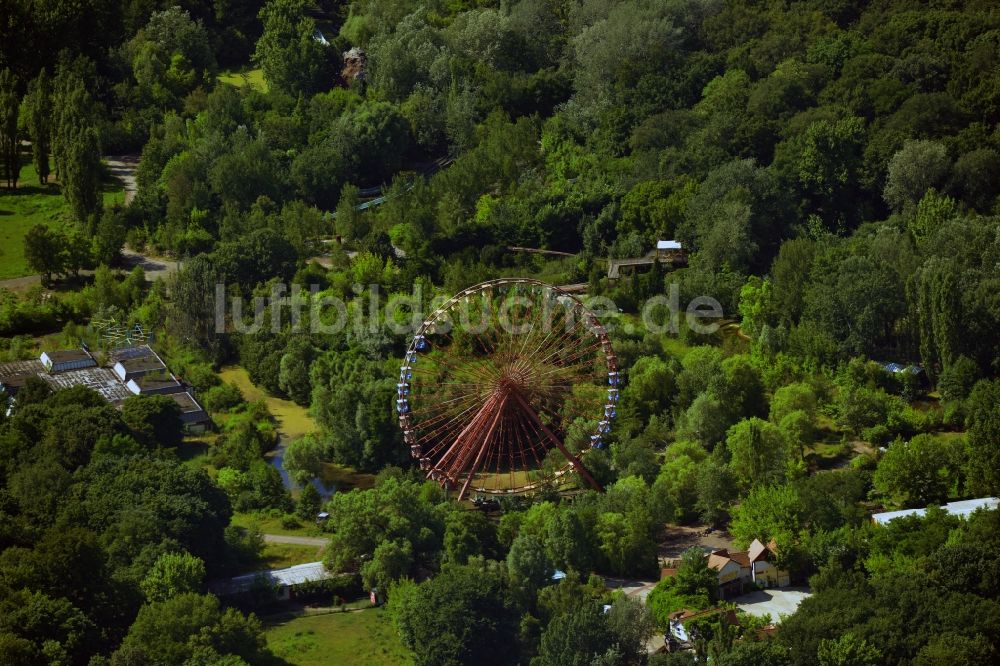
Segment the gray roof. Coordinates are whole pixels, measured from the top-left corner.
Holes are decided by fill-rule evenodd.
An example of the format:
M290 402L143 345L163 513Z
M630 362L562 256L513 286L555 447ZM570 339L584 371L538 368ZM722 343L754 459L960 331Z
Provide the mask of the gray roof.
M108 357L111 363L117 362L125 359L150 356L155 356L155 352L147 345L143 345L131 346L114 349L108 352Z
M951 502L940 507L949 514L966 517L978 509L995 510L1000 506L1000 499L993 497L989 497ZM874 523L883 525L897 518L914 515L923 517L926 512L925 508L876 513L871 516Z
M38 376L54 390L69 388L73 386L84 386L96 391L109 402L114 403L120 402L133 395L110 369L99 367L90 367L62 372L54 375L42 374Z
M293 586L305 583L323 580L332 576L325 568L322 562L312 562L281 569L257 572L234 577L217 585L212 586L223 594L233 594L250 590L257 584L261 582L280 587L287 586Z
M12 377L20 375L36 375L46 372L41 360L33 359L32 360L12 361L13 362L0 363L0 377Z
M86 360L92 360L91 354L81 349L74 349L72 350L64 350L43 352L43 355L47 356L50 361L54 363L61 363Z
M181 386L180 382L173 376L159 376L145 375L128 381L133 382L143 391L171 388L176 388L180 390Z
M145 372L156 370L166 370L165 364L155 355L149 356L141 356L121 359L117 361L128 373Z

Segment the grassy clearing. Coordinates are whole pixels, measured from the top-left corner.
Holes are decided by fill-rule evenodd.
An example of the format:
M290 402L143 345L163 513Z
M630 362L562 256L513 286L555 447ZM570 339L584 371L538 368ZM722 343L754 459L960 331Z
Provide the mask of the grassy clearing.
M54 228L68 227L74 224L72 212L61 192L61 187L51 179L49 185L39 185L37 175L29 157L22 155L22 161L27 162L21 169L18 188L14 190L0 189L0 279L16 278L33 274L25 262L23 251L23 239L28 230L39 223ZM124 191L122 185L116 180L111 179L103 185L104 206L124 202Z
M177 458L193 467L209 470L209 474L214 476L215 469L211 466L208 453L212 442L218 437L214 434L205 434L195 437L185 437L181 445L177 450Z
M245 513L235 512L232 517L231 524L242 528L257 527L262 533L269 534L295 536L323 536L323 532L313 523L302 522L299 527L288 528L283 525L281 517L273 517L263 513Z
M263 570L280 569L306 563L320 561L323 556L324 547L317 547L293 544L266 543L261 553L261 563L259 569Z
M221 73L217 76L218 81L240 88L241 87L248 86L260 92L266 93L268 90L268 85L261 69L253 69L244 72L226 71Z
M289 400L284 399L269 395L265 391L253 384L245 369L238 366L227 366L218 373L224 382L232 383L239 387L245 398L249 401L264 400L271 414L277 419L280 431L287 439L295 439L309 433L316 431L317 427L315 421L309 414L307 409Z
M295 666L325 666L331 664L345 664L373 666L396 666L412 664L412 659L401 643L384 609L379 608L363 611L298 617L289 621L275 624L267 628L265 633L268 646L283 663Z

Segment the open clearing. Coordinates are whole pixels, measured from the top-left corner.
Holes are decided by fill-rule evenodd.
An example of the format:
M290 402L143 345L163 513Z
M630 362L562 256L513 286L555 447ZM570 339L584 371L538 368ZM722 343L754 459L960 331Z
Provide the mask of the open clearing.
M38 224L56 228L72 226L74 222L70 207L62 195L60 186L51 178L47 185L39 185L36 172L28 157L22 154L22 161L28 162L21 169L17 190L0 189L0 279L18 278L32 274L25 261L23 249L23 239L28 230ZM112 179L104 184L102 189L105 206L124 202L124 188L118 180Z
M261 69L253 69L245 72L224 71L217 76L218 81L238 87L243 87L247 85L260 92L265 93L268 91L268 85L264 77Z
M412 659L400 641L384 609L378 608L362 611L303 616L280 623L269 624L265 632L268 646L279 659L281 663L296 666L325 666L331 664L341 664L383 666L398 666L412 664Z

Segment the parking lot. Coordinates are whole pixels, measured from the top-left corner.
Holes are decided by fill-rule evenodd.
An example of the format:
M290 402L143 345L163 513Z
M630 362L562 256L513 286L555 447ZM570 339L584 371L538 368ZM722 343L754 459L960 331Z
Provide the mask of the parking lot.
M791 587L787 588L777 588L757 591L731 599L740 609L755 616L770 616L772 624L779 622L781 615L789 615L794 613L800 603L811 595L810 589L803 587Z

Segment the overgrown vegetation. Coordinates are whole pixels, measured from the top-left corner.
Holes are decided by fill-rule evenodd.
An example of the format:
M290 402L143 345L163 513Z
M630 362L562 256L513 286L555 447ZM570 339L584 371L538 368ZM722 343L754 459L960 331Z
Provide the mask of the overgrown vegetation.
M327 565L382 591L401 642L419 664L530 663L534 666L619 663L990 664L998 661L997 511L963 520L939 514L870 527L864 517L877 508L911 508L1000 493L1000 306L998 17L978 2L770 3L522 0L510 3L270 0L265 3L55 2L51 11L15 0L0 25L0 162L6 186L0 209L15 209L0 274L43 274L47 287L0 298L0 333L85 337L89 318L113 316L155 331L167 362L209 408L219 427L195 462L184 462L161 405L139 399L119 412L88 391L27 384L0 423L0 662L149 664L268 663L261 624L207 594L206 580L259 565L260 533L230 524L234 509L286 525L314 522L319 507L329 512ZM490 517L449 500L413 468L391 409L404 338L380 319L325 335L296 328L288 304L268 303L261 314L275 329L239 333L252 314L227 315L225 333L215 327L216 284L231 298L266 296L277 283L302 288L292 299L305 307L333 297L345 300L349 322L369 309L362 285L378 285L377 305L420 288L423 303L491 277L522 274L561 284L583 283L622 309L606 320L625 378L611 445L585 458L605 491L507 501ZM702 559L687 555L676 580L658 587L647 606L608 593L599 576L656 576L659 534L665 524L726 526L739 546L775 540L783 566L817 593L768 640L706 620L696 655L646 656L643 642L671 611L717 604ZM681 304L704 294L720 301L729 325L706 337L683 322L675 333L652 331L638 317L643 303L676 287ZM376 476L371 489L337 493L326 503L304 490L296 503L265 455L286 436L285 467L302 487L330 474L330 462ZM137 196L128 207L102 204L100 155L141 152ZM666 237L688 249L688 265L607 279L605 259L643 256ZM141 271L123 277L115 271L123 245L184 260L182 269L149 289ZM510 245L565 251L560 259L510 252ZM5 339L4 356L26 356L33 343ZM364 77L354 59L346 69L341 55L354 46L365 51ZM94 267L92 284L61 279ZM294 641L274 629L276 653Z

